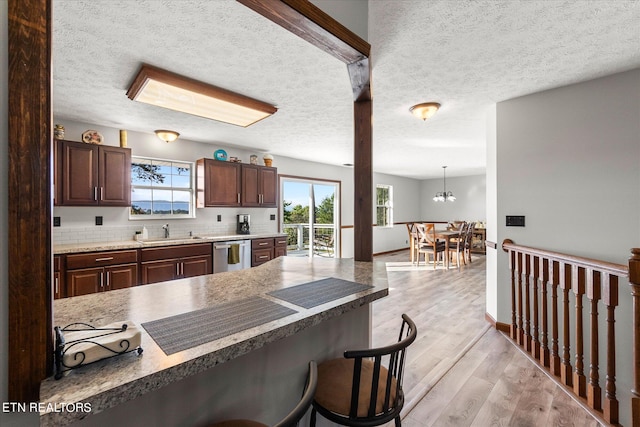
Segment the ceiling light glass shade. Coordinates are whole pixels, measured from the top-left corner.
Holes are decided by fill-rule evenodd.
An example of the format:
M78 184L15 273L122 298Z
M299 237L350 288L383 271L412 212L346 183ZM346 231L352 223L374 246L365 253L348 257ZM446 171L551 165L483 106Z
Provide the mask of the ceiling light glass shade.
M433 116L437 112L441 105L438 103L433 102L424 103L418 104L410 108L410 112L415 116L423 120L425 120Z
M433 197L433 201L438 202L446 202L448 201L452 202L456 200L456 198L452 192L450 191L446 192L446 167L448 166L443 166L443 192L437 192L435 196Z
M175 141L179 136L179 133L174 131L168 130L155 130L155 133L158 137L159 138L167 143Z
M245 127L255 123L275 113L278 109L271 105L227 90L144 64L141 68L127 92L127 96L133 100L201 117Z

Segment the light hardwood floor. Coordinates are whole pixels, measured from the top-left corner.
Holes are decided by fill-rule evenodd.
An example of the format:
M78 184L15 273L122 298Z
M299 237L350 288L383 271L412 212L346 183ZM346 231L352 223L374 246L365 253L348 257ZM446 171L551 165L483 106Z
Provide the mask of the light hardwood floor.
M485 260L483 255L474 255L472 263L457 269L433 269L433 265L417 267L410 265L408 250L387 255L379 256L373 260L386 262L390 289L389 296L373 303L373 346L385 345L396 339L401 321L401 314L406 313L416 322L419 338L409 347L404 383L406 401L403 413L403 427L448 426L518 426L597 426L602 425L550 379L500 333L491 327L485 319Z

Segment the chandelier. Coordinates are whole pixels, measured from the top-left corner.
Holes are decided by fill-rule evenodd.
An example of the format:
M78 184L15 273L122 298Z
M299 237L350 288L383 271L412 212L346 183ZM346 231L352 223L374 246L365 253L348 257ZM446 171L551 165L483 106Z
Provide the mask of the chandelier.
M435 196L433 197L433 201L438 202L445 202L450 201L452 202L456 200L456 198L451 191L447 192L446 189L446 170L447 166L442 166L443 168L443 191L441 192L437 192Z

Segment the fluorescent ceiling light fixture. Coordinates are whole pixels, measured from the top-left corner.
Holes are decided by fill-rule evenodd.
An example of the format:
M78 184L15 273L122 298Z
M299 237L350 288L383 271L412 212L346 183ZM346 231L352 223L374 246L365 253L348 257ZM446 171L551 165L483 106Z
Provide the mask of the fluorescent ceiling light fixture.
M218 121L246 127L259 121L275 113L277 108L269 104L202 82L145 64L141 68L127 92L127 96L133 100Z

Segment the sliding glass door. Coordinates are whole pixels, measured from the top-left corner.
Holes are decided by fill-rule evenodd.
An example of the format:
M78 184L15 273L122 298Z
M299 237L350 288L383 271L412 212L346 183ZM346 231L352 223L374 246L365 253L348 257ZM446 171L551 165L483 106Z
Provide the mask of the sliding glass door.
M303 178L281 177L281 228L288 236L288 255L295 256L309 256L338 257L339 239L339 182L316 180Z

